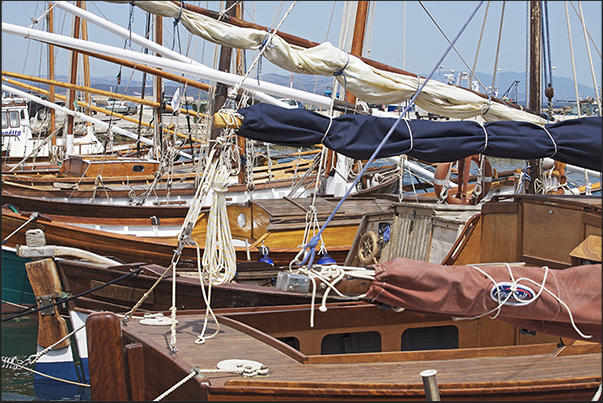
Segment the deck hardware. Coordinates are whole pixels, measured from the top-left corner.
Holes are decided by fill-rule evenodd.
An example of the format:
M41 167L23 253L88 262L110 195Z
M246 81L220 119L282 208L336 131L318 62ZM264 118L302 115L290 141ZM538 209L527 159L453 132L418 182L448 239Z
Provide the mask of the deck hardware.
M62 297L62 294L57 293L53 294L45 295L38 297L39 308L42 308L40 312L42 316L52 316L54 313L54 306L50 306L55 302L55 300Z
M422 377L426 395L426 400L431 401L440 401L439 391L438 388L436 378L437 371L432 369L428 370L423 370L420 374Z

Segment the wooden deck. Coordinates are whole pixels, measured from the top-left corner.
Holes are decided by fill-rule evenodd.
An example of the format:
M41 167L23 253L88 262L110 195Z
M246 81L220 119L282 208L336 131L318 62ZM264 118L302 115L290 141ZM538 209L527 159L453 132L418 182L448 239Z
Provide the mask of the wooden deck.
M144 352L144 367L146 379L146 399L154 399L187 375L195 367L201 370L214 370L222 360L236 359L256 361L268 367L269 375L247 378L237 374L205 373L188 382L169 395L166 400L181 400L204 399L212 400L331 399L345 399L360 400L369 398L383 400L426 399L420 372L429 369L437 369L437 380L442 400L489 400L493 399L526 400L591 400L601 382L601 344L576 342L559 350L557 343L543 343L513 346L464 348L433 351L396 351L356 354L306 355L239 321L227 315L219 317L219 334L202 344L194 344L203 327L204 315L186 314L178 315L177 334L177 355L172 358L169 353L170 327L143 325L133 320L123 330L125 343L142 343ZM209 336L215 331L216 325L211 321L204 335ZM180 369L166 371L168 364ZM347 329L332 329L335 333Z

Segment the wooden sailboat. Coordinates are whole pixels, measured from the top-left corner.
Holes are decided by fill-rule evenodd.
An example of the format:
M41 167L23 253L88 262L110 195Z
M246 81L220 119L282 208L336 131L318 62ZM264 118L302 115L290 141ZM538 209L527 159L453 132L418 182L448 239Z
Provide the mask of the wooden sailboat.
M87 331L105 339L115 334L115 344L96 351L90 346L91 400L129 398L191 400L230 399L263 400L269 397L281 400L372 399L418 400L431 396L421 374L429 369L442 399L483 400L546 400L554 398L577 400L596 398L601 382L600 240L601 236L601 204L598 198L526 195L486 202L478 221L468 227L450 253L448 266L400 257L388 260L386 247L381 250L384 259L367 267L375 270L374 280L348 273L346 286L331 282L350 297L362 295L372 304L361 302L324 303L319 307L305 305L257 308L215 309L216 318L207 329L221 331L200 345L196 344L207 312L181 311L176 329L178 351L172 355L168 327L149 326L143 318L122 327L114 314L88 312ZM502 285L510 275L531 303L519 303L495 313L496 296L490 296L490 276ZM108 355L106 348L121 352L136 354L136 387L123 386L120 392L105 387L105 382L117 381L101 369L109 365L131 375L133 370L122 355ZM401 233L392 232L389 250L404 241ZM191 373L198 374L178 388L170 388ZM156 367L171 369L158 380ZM249 374L235 365L250 365ZM539 294L540 281L547 290ZM571 287L580 287L579 297Z
M23 225L31 219L33 211L17 211L18 206L4 205L3 210L3 240L16 231L7 241L7 246L26 245L26 230L36 227L44 231L48 244L74 247L91 251L100 255L113 256L127 263L146 262L169 266L178 242L177 236L184 220L184 215L177 216L169 207L147 207L140 209L134 206L113 207L106 206L107 214L115 213L114 218L85 216L78 217L68 212L42 213L36 221ZM275 199L252 200L246 205L233 204L227 207L231 231L236 247L236 253L238 262L257 261L264 256L259 247L264 246L269 249L270 256L275 266L287 266L298 252L308 226L307 213L312 203L317 211L316 220L321 224L337 203L337 199L321 198ZM337 215L332 228L323 235L324 242L332 258L342 263L348 252L363 214L369 211L384 211L392 204L391 199L367 198L352 198L343 204L343 210ZM206 242L209 209L201 212L191 236L203 248ZM188 246L183 249L179 267L196 268L197 252L195 246ZM241 272L239 280L243 280L245 274ZM125 217L131 210L133 217ZM161 215L165 208L168 214ZM63 204L69 211L71 206ZM268 279L276 275L272 273Z

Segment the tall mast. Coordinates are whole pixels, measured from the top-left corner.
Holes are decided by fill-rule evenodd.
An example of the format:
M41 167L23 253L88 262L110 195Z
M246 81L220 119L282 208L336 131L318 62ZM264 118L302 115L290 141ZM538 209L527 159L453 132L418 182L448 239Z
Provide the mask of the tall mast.
M64 134L65 138L66 152L69 157L73 152L73 137L74 117L69 114L67 121L67 132ZM70 78L70 82L72 85L76 85L77 73L78 52L76 50L72 50L71 55L70 72L69 70ZM66 107L70 110L75 110L76 91L73 88L69 90L67 98L67 103ZM75 16L73 26L73 37L79 40L81 22L79 16ZM77 1L77 7L81 8L81 1Z
M225 102L226 103L228 87L221 83L217 83L213 107L211 114L212 116L221 109ZM231 63L232 53L232 48L224 46L221 46L218 70L221 71L229 72ZM234 6L235 1L230 0L226 2L226 15L233 17L235 16L236 10ZM217 138L221 130L220 128L213 128L210 137L213 141Z
M54 80L54 47L52 44L48 44L48 75L50 80ZM55 8L51 7L46 17L47 19L47 28L48 32L53 33L54 21L54 9ZM56 116L54 108L50 108L50 133L53 133L55 131L56 123ZM55 89L52 85L48 87L49 90L48 99L50 102L54 102L54 95ZM56 136L53 136L51 143L52 145L56 145Z
M368 14L369 1L358 1L356 13L352 43L350 54L355 56L362 57L363 47ZM327 159L325 165L325 178L328 178L335 167L341 166L340 172L347 172L347 166L351 161L343 155L339 155L332 150L328 150L327 155ZM338 190L345 189L345 184L341 183L338 187L337 181L341 180L338 175L334 175L333 182L333 195L338 196ZM355 105L357 99L353 94L346 90L346 96L345 101L351 105Z
M155 158L159 158L161 153L161 143L162 145L161 136L162 127L161 116L161 106L153 110L154 118L154 122L153 157ZM163 38L162 34L163 28L163 17L159 15L153 14L154 24L154 38L156 43L163 45ZM154 90L153 99L157 103L161 104L163 100L163 90L162 79L157 75L153 75L153 86ZM155 56L161 57L161 55L155 52Z
M529 59L530 72L529 76L530 78L529 89L528 108L539 113L541 112L541 19L541 6L540 1L530 1L530 61ZM540 177L541 167L541 162L539 158L534 160L529 160L530 170L530 176L531 180L527 183L526 193L532 194L536 194L535 181Z
M244 75L245 71L244 54L244 49L236 49L236 69L235 74ZM240 155L245 155L246 147L246 139L240 136L236 136L237 141L237 145L235 146L239 148ZM243 12L244 10L242 2L238 2L236 6L235 14L237 19L243 19ZM245 167L241 167L238 174L238 182L243 185L246 181L246 171Z
M91 85L90 81L90 77L89 56L85 54L82 54L83 64L84 86L89 88ZM88 41L87 26L87 21L84 19L82 19L81 24L82 35L82 39ZM85 102L87 103L88 107L86 107L85 112L86 114L90 114L91 110L89 107L91 104L91 97L90 93L86 92L84 94ZM92 123L87 121L86 124L88 132L92 132L93 128ZM82 9L86 10L86 1L82 1Z
M351 55L362 57L364 39L365 35L368 12L369 1L358 1L354 30L351 49ZM347 91L347 101L352 104L354 104L357 98L351 93Z

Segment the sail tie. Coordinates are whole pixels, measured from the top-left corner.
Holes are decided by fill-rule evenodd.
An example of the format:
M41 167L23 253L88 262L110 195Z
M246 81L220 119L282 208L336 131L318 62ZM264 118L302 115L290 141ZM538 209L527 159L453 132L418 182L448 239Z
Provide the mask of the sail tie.
M556 154L558 150L557 145L551 134L545 126L542 126L542 129L545 130L549 137L553 143L555 150L555 152L549 157L551 158Z
M481 126L484 132L485 136L485 142L483 150L481 150L479 154L483 154L486 150L488 145L488 134L486 128L484 124L478 121L477 123Z
M174 19L173 24L173 39L172 50L174 50L175 46L176 32L178 29L178 38L179 36L179 32L178 25L180 21L180 19L182 15L183 6L184 2L180 2L180 9L178 17Z
M406 154L410 152L413 148L414 147L414 143L413 136L411 128L407 119L402 120L404 121L407 127L409 132L410 148L406 151L401 154Z
M344 73L344 71L347 67L349 65L350 57L348 53L347 55L347 60L345 66L338 71L333 74L333 76L337 77L338 76L342 76L344 81L344 102L345 100L344 114L347 113L347 81L346 76L348 76L352 77L354 76Z

